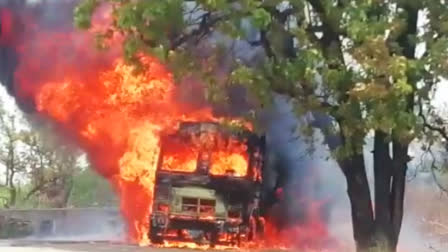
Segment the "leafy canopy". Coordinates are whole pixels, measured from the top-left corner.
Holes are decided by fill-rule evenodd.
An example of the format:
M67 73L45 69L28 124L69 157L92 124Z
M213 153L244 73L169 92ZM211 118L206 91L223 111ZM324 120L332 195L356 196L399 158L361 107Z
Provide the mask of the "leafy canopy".
M299 115L309 111L320 112L335 118L344 143L339 152L344 156L361 150L365 136L370 130L380 130L406 142L424 135L434 138L428 131L434 111L430 102L436 85L444 78L448 77L448 5L445 0L294 0L290 1L270 0L263 1L251 0L234 1L212 0L185 1L179 0L152 1L142 0L84 0L75 11L75 24L81 28L88 28L95 9L102 4L110 4L113 8L113 23L108 32L99 35L106 39L116 32L123 34L125 38L123 49L127 59L132 61L138 52L154 54L164 61L180 76L186 73L200 72L212 90L218 90L210 67L205 67L193 52L192 47L211 33L217 31L239 41L247 39L247 31L242 24L247 21L260 31L260 40L252 43L254 47L263 47L266 56L259 67L250 67L235 60L232 71L224 85L243 84L257 96L262 104L270 104L273 92L291 96ZM206 59L212 62L217 57L211 57Z

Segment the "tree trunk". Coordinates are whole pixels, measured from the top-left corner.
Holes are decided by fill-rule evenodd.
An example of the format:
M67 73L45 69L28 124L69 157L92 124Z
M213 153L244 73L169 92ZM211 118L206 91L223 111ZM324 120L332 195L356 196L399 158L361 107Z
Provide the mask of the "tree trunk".
M403 216L404 202L405 188L406 180L407 164L409 160L408 153L408 144L404 144L394 139L393 144L393 178L391 196L391 210L392 220L391 224L392 226L391 230L393 231L392 244L395 248L397 246L401 228Z
M374 238L375 230L373 209L369 186L366 171L364 157L362 153L358 153L348 158L341 160L337 160L340 167L343 172L347 182L347 191L351 206L351 211L353 231L357 252L363 252L368 251L375 246ZM313 113L314 119L312 125L322 130L325 140L331 151L335 151L339 147L344 145L344 136L340 133L338 134L330 133L326 130L333 121L333 119L319 113ZM339 121L338 125L342 125Z
M17 201L17 191L15 187L10 187L9 190L10 196L8 204L9 209L10 208L15 206Z
M65 190L63 198L62 207L67 207L71 194L73 187L73 180L72 178L68 178L68 179L65 183Z
M6 175L5 180L5 186L7 187L9 186L9 182L10 170L9 166L6 166L5 177Z
M356 243L357 251L366 251L371 248L373 243L372 236L374 229L374 219L373 215L372 204L365 167L364 158L362 154L356 154L349 159L348 159L339 163L345 175L347 182L347 190L351 205L352 221L355 243Z
M375 218L375 236L376 246L380 247L384 250L393 251L395 250L393 232L391 224L391 203L390 199L391 193L391 182L393 169L392 160L389 153L390 145L387 140L388 134L377 130L374 137L374 149L373 153L374 169L374 180L375 204L374 208Z
M396 251L403 219L403 212L405 189L407 166L409 159L408 154L409 140L400 141L394 129L391 133L392 143L393 160L387 162L387 168L389 173L391 173L391 181L388 188L390 188L389 199L389 207L390 223L380 225L381 228L385 229L387 225L388 239L388 247L389 251ZM417 27L419 10L409 2L404 1L404 2L398 5L407 12L407 23L406 30L398 37L397 41L403 50L403 56L409 59L415 59L415 54L416 46L409 37L417 34ZM414 91L406 97L407 105L406 112L413 113L414 107L414 92L416 89L416 84L418 80L414 79L412 74L408 73L408 81L412 84Z
M16 205L17 199L17 190L14 184L15 171L12 169L11 168L9 180L8 185L9 183L9 188L10 198L8 204L9 207L13 207Z

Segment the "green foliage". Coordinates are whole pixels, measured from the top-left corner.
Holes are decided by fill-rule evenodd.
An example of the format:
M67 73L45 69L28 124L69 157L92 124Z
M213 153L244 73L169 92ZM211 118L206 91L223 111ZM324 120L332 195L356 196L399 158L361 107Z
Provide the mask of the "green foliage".
M241 27L242 20L250 20L253 25L266 33L261 43L268 55L260 67L250 68L237 61L227 83L244 85L257 97L262 105L270 105L273 92L290 95L300 115L308 111L320 111L336 119L345 143L336 152L339 159L360 152L366 134L373 130L383 131L405 142L428 133L413 103L417 102L430 108L431 92L440 77L448 77L448 5L443 1L434 0L416 1L393 0L389 1L337 1L297 0L282 9L274 8L283 1L261 1L249 0L239 1L207 0L189 1L201 13L194 18L184 18L191 14L191 7L179 0L157 1L124 1L102 0L115 5L113 29L127 34L124 50L127 59L131 59L139 52L151 53L164 60L178 77L199 72L209 86L207 97L211 100L227 100L218 94L223 87L216 81L210 68L220 66L212 59L198 59L189 48L191 43L195 44L207 34L215 29L234 38L244 38L244 32ZM95 1L85 0L75 12L75 19L84 27ZM420 31L416 32L415 19L426 15L427 21ZM424 53L418 52L421 57L414 57L416 46L425 43ZM287 43L296 41L295 52L288 51ZM205 60L207 67L203 67Z
M168 38L173 37L180 34L185 26L183 15L183 0L151 1L120 1L122 2L112 1L83 0L75 10L74 15L75 26L82 29L90 28L91 24L91 17L96 7L99 6L99 2L110 2L120 7L114 8L113 15L115 20L113 30L122 32L127 35L124 44L124 52L126 60L136 63L134 57L140 52L151 53L163 59L166 57L167 50L171 46ZM110 36L110 34L98 34L99 39ZM110 33L110 29L105 33Z
M3 100L0 100L0 165L3 169L0 178L0 208L33 208L62 207L66 206L65 197L57 197L72 192L73 199L69 196L69 204L76 206L93 206L95 202L99 204L110 204L113 194L105 181L101 179L90 171L82 171L78 159L80 155L79 150L71 148L63 143L59 137L54 134L54 129L44 124L39 126L30 127L18 110L14 111L3 109ZM48 191L60 190L61 195L55 196L49 196ZM11 232L15 230L13 225Z
M262 29L266 29L270 24L272 21L270 13L265 10L266 9L260 8L258 8L252 11L252 21L254 25L258 28Z
M80 5L75 8L74 13L74 23L76 27L86 29L86 28L90 28L91 22L91 17L93 13L93 12L98 5L99 0L84 0Z
M8 188L2 187L0 187L0 208L1 208L7 205L9 198L10 192L9 194Z
M107 181L94 172L91 168L86 168L76 174L73 178L73 187L69 199L68 206L73 207L90 207L117 206L118 201L108 181ZM34 188L34 185L30 183L26 183L18 186L17 202L13 208L25 209L36 208L51 208L52 206L45 201L40 201L38 193L26 199L27 194ZM10 194L8 188L0 187L0 209L7 205Z
M79 173L74 178L74 183L70 198L69 204L74 207L81 207L104 206L114 206L117 204L117 200L111 187L109 183L104 179L94 172L91 168L87 168Z

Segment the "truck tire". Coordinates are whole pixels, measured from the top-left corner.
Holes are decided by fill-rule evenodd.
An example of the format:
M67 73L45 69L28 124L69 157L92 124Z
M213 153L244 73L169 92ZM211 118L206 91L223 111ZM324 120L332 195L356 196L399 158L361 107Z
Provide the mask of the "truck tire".
M152 244L163 244L164 241L163 236L162 236L158 234L160 230L159 230L155 228L151 228L150 233L150 237L149 237Z
M248 241L255 241L257 238L258 233L257 230L257 223L254 217L252 215L249 220L249 228L248 237Z
M210 246L211 248L215 248L218 243L219 238L219 234L218 230L213 230L212 232L211 230L210 237Z
M263 217L259 217L258 219L257 217L257 230L258 238L261 240L265 238L265 227L266 227L265 223L265 219Z

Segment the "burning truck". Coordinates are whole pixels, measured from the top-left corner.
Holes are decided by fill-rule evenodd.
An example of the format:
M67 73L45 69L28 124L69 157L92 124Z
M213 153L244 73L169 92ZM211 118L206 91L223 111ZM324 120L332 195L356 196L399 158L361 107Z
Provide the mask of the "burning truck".
M150 238L153 243L162 243L167 240L184 240L193 239L198 243L207 242L212 246L219 244L239 245L245 241L252 241L264 235L264 220L261 215L260 202L265 139L247 130L235 131L217 123L211 122L197 122L189 123L185 122L180 124L178 131L173 134L168 134L162 137L154 194L153 208L150 219Z
M192 104L178 99L179 95L191 89L182 85L176 85L172 74L159 60L149 55L138 55L143 71L137 71L121 57L120 46L122 42L120 36L111 38L111 49L100 53L92 46L96 40L96 32L111 14L106 11L92 19L92 28L88 33L68 29L54 29L53 23L72 24L72 19L68 22L48 22L34 12L20 7L0 9L1 32L0 39L1 59L0 80L23 108L53 122L67 136L86 152L95 171L108 180L120 198L120 209L127 223L129 241L144 245L149 245L148 235L153 243L162 243L169 240L185 240L207 241L212 245L227 243L238 245L243 242L262 238L266 228L267 235L264 244L288 244L297 242L298 234L316 234L308 230L318 230L316 237L324 237L326 230L318 218L301 218L309 220L294 232L280 224L272 216L285 218L284 212L265 214L278 200L269 188L262 191L262 183L268 185L269 174L263 174L265 163L265 140L248 130L234 131L219 123L223 119L215 116L211 106ZM286 182L279 182L275 189L285 186ZM288 173L282 171L282 177L289 177ZM270 218L265 224L262 215ZM285 217L287 224L295 224ZM42 66L42 59L48 59ZM179 125L178 121L188 121ZM305 209L302 202L299 208ZM285 205L279 205L283 210Z

